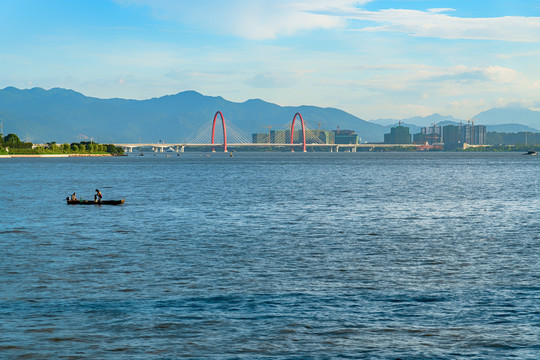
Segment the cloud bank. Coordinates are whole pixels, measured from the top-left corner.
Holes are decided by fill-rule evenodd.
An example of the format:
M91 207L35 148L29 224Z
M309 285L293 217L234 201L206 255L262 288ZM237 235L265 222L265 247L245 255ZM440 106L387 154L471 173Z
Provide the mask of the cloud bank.
M254 40L271 39L284 35L288 36L304 30L326 29L344 27L345 19L323 12L348 9L352 9L356 6L364 4L372 0L313 0L301 2L282 0L230 0L226 1L218 0L200 0L196 1L188 0L173 1L163 0L115 0L116 2L125 6L144 6L149 8L154 16L166 20L190 24L200 28L215 32Z
M540 42L540 17L509 16L489 18L461 18L444 14L454 9L432 9L427 11L396 9L388 9L375 12L356 10L340 14L343 18L374 22L377 26L359 28L355 30L361 31L384 32L399 32L418 37L430 37L450 39L493 40L527 42Z
M464 18L448 15L455 9L447 8L435 8L424 11L404 9L385 9L377 11L367 11L360 8L373 0L313 0L309 1L271 0L201 0L194 2L190 0L171 1L167 0L114 0L125 6L147 6L155 17L165 20L189 24L202 30L256 40L272 39L281 36L289 36L301 31L323 29L346 29L359 31L404 33L417 37L431 37L451 39L498 40L503 41L540 42L540 17L510 16L487 18ZM358 20L371 22L374 26L354 27Z

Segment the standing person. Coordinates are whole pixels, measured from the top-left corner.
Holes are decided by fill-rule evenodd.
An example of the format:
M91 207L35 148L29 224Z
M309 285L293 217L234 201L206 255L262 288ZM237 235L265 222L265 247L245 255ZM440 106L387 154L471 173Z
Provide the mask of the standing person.
M100 203L101 203L102 195L102 194L99 189L95 189L96 193L94 196L94 200L96 203L96 201Z

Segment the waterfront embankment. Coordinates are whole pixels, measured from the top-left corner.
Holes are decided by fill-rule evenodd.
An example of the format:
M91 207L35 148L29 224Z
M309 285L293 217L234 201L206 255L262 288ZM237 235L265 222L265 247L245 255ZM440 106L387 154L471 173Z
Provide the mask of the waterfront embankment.
M0 158L57 158L78 157L110 157L114 155L110 154L30 154L18 155L14 154L16 155L0 155Z

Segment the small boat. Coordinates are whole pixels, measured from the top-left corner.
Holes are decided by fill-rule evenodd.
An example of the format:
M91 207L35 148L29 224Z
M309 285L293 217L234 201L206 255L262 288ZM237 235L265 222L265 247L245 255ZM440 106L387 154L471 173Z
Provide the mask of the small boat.
M102 200L101 202L89 200L71 200L68 198L66 198L67 204L70 205L119 205L124 204L125 200L126 199L116 200Z
M532 150L528 151L529 152L522 154L525 155L538 155L538 153L536 151Z

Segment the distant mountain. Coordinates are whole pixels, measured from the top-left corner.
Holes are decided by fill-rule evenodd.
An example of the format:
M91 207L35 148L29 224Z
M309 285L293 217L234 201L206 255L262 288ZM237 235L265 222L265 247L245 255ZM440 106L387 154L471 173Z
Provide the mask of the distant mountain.
M338 109L311 106L283 107L257 99L239 103L230 102L220 97L205 96L193 91L187 91L172 95L145 100L103 99L88 97L74 91L57 88L46 90L39 88L21 90L13 87L0 90L0 120L4 126L4 133L16 133L22 139L34 142L44 142L55 141L59 143L93 139L99 142L156 142L160 140L167 142L175 142L186 141L211 122L216 111L220 110L224 115L227 122L233 124L250 138L252 133L266 133L270 125L274 131L289 127L295 113L299 111L310 128L320 128L325 130L344 129L355 130L364 141L382 141L386 130L383 126L366 121Z
M430 126L434 123L438 124L441 122L446 122L446 121L459 123L460 120L455 118L451 116L445 116L436 113L425 117L418 116L399 120L395 119L388 119L390 118L383 119L369 120L371 122L385 126L395 126L401 121L405 127L407 123L409 126L414 126L419 128L424 127Z
M536 133L540 133L540 130L524 125L518 124L502 124L500 125L487 125L487 132L511 133L528 132Z
M475 121L479 124L493 125L514 124L520 124L528 126L531 128L538 129L540 128L540 112L531 110L523 107L509 106L511 107L496 108L482 112L474 117Z
M486 125L488 132L540 132L540 112L520 107L508 107L506 108L496 108L481 113L473 117L474 120L477 125ZM457 119L451 116L446 116L438 114L434 114L429 116L423 117L419 116L400 120L396 119L385 119L369 120L371 122L382 125L388 128L397 125L400 121L403 126L408 126L411 133L415 133L420 132L420 128L430 126L434 123L438 125L454 125L465 124L466 120Z
M194 91L187 91L176 94L146 100L104 99L89 97L74 91L58 88L47 90L36 88L22 90L12 87L0 90L0 120L3 124L4 134L15 133L22 139L34 142L44 142L55 141L59 143L94 139L100 143L115 142L181 142L186 141L210 124L216 111L222 111L233 132L236 127L249 139L253 133L267 133L269 125L274 130L282 130L289 127L295 113L300 112L310 128L320 128L326 130L347 129L356 131L363 140L371 142L382 142L384 134L389 132L389 127L397 124L400 120L388 119L366 121L338 109L312 106L284 107L255 98L242 103L230 102L221 97L206 96ZM489 110L474 117L476 123L488 125L488 131L509 132L531 131L540 133L540 112L522 108L511 107ZM401 120L404 125L409 127L412 134L419 132L421 127L436 124L458 124L465 121L437 114L424 117L415 117Z

